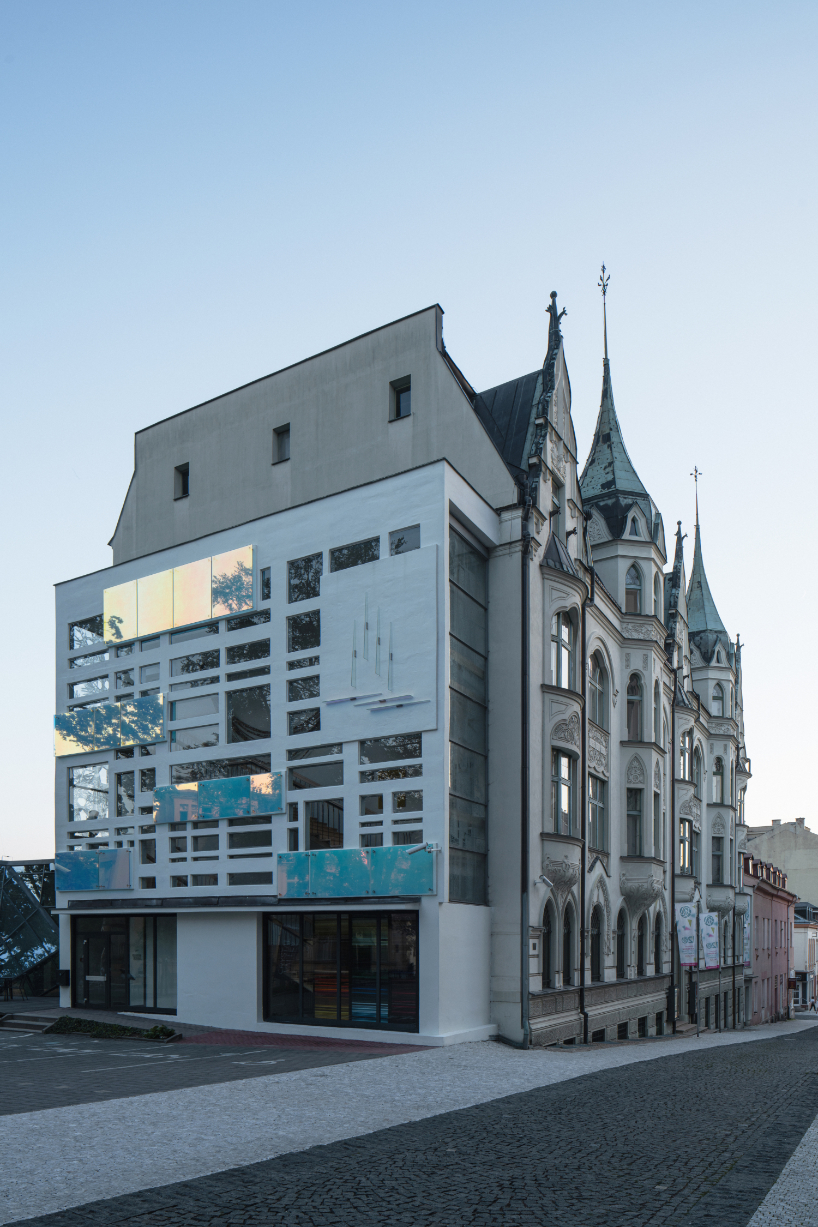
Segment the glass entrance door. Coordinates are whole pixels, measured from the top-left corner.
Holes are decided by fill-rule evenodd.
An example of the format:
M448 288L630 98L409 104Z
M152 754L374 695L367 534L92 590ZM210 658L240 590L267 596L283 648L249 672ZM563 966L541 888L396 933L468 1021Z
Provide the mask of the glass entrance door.
M103 1009L118 1009L127 1005L129 976L128 969L127 935L125 929L125 918L111 917L88 922L78 921L75 927L74 942L75 987L74 1004Z
M78 917L73 920L73 1005L99 1009L168 1013L176 1013L176 916L160 917L124 916Z

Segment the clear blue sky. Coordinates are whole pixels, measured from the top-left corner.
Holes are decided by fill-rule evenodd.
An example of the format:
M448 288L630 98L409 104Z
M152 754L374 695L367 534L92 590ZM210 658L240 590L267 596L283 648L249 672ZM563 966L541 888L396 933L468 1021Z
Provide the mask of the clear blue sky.
M411 3L106 2L7 0L0 8L1 309L3 632L2 744L8 778L0 813L0 856L52 851L53 583L103 566L132 467L133 432L144 425L438 300L444 308L446 345L479 389L534 369L544 358L548 293L560 293L580 455L587 453L598 406L601 372L600 262L610 268L609 330L615 399L631 457L672 532L679 517L692 537L694 463L703 470L700 499L707 572L723 621L745 641L747 736L754 774L747 807L751 823L803 815L818 830L818 809L808 786L816 678L810 631L815 601L816 372L816 5L793 3Z

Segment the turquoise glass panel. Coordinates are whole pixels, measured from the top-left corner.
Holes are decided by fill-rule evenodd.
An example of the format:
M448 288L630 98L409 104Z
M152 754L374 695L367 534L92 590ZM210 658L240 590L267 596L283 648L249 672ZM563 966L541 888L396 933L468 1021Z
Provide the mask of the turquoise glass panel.
M284 795L283 772L274 772L265 774L250 776L250 815L279 813L285 811Z
M156 694L124 702L120 705L121 713L121 745L145 744L164 740L164 695Z
M310 853L306 852L278 853L277 862L277 892L280 898L303 898L308 896L310 871L309 866Z
M55 858L55 885L57 891L79 891L99 888L99 856L96 850L57 852Z
M81 753L95 749L95 735L94 710L80 709L55 716L55 756Z
M99 858L98 885L100 889L131 889L131 851L124 849L115 850L99 850Z
M424 850L410 854L404 845L370 849L372 868L372 893L376 896L409 895L428 895L436 893L436 852Z
M365 897L371 894L370 849L332 849L310 853L310 897Z
M94 748L99 750L120 746L120 706L111 702L93 711L95 728L94 732L95 742Z
M223 778L199 782L199 796L200 818L206 820L233 817L247 817L250 813L250 776L241 776L230 778Z
M197 784L161 786L154 789L154 804L153 815L156 824L194 821L199 819L199 806Z

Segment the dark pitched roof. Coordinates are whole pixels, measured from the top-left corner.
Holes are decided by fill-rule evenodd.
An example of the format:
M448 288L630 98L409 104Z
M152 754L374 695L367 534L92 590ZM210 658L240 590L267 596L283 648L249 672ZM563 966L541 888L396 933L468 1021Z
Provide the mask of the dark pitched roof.
M538 370L478 394L474 400L474 409L510 470L518 477L527 474L525 445L532 416L532 410L539 402L542 390L542 370Z
M577 572L570 555L562 542L552 531L549 535L544 552L543 565L575 575Z
M649 495L638 476L627 452L615 408L606 343L606 354L603 360L603 381L600 408L591 449L580 480L583 503L586 507L596 506L604 517L613 537L618 538L623 535L627 513L634 503L638 503L646 516L652 534L654 530L654 518Z
M687 595L688 625L690 633L712 632L721 637L728 638L726 629L720 618L711 593L705 572L702 554L700 529L697 521L695 532L694 558Z

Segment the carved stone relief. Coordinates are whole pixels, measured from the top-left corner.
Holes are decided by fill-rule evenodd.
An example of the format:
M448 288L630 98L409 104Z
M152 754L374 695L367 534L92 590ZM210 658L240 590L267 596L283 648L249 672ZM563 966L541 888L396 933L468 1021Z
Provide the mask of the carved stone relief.
M679 809L679 813L680 817L686 817L698 822L701 818L701 802L695 796L691 795L682 803Z
M610 898L604 876L601 872L589 893L589 905L587 926L589 933L591 926L590 921L594 906L598 904L603 908L605 919L605 955L610 957L612 946L612 912Z
M714 819L712 825L712 831L714 835L723 835L725 830L725 824L723 816L721 814L717 814Z
M620 876L620 889L627 902L630 915L635 920L661 896L664 888L660 879L641 876L633 877L623 871Z
M625 638L658 641L653 627L649 624L622 621L622 633Z
M649 657L648 653L642 653L642 668L644 672L648 670Z
M588 532L588 540L593 545L609 539L609 535L604 526L595 514L589 523Z
M593 772L603 775L607 778L609 774L608 756L609 750L609 741L608 734L594 726L588 726L588 754L589 766Z
M574 712L567 720L561 721L555 725L552 731L552 741L561 741L579 748L580 744L580 723L579 716Z
M627 784L631 786L637 786L644 785L646 780L645 768L641 760L635 754L628 764L626 776Z
M661 791L661 774L658 761L656 761L654 767L654 787L655 791Z
M631 653L627 652L624 657L625 665L625 669L630 669L631 665Z
M567 858L556 860L546 857L543 862L543 872L551 883L561 909L563 899L577 882L579 878L580 868L578 864L571 864Z

